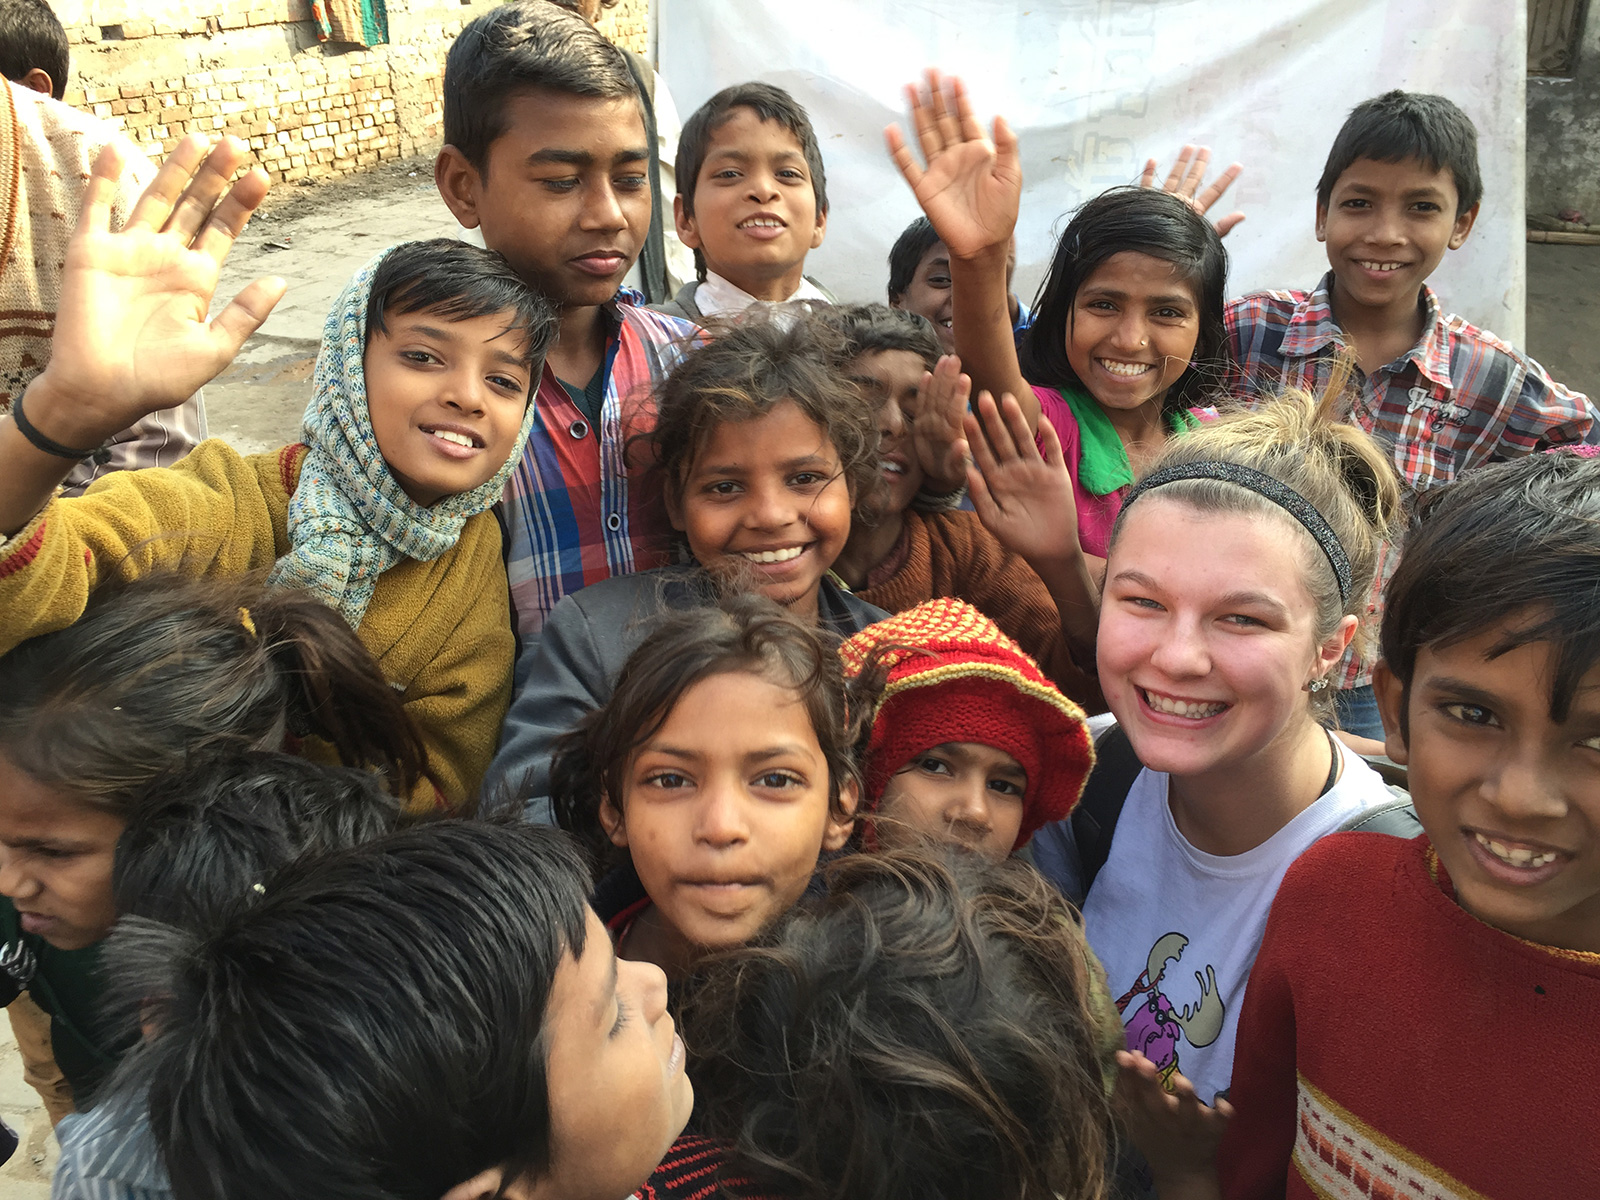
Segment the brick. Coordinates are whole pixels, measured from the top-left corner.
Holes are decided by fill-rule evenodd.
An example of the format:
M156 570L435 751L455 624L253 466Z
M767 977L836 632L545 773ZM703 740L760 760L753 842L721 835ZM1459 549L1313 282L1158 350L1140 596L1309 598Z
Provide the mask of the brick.
M120 99L110 103L109 110L110 115L120 116L126 114L128 110L128 102Z
M139 20L122 23L123 37L128 40L140 39L154 36L156 31L155 22L148 20Z
M127 100L151 95L153 91L152 85L147 84L140 85L125 85L120 88L120 98Z
M225 30L232 30L247 27L247 14L239 11L229 12L225 11L215 19L220 29Z
M202 88L211 86L215 81L213 75L209 72L200 72L188 76L186 80L187 86L194 88Z
M135 99L127 102L127 111L131 113L140 113L144 112L147 106L147 102L142 99Z

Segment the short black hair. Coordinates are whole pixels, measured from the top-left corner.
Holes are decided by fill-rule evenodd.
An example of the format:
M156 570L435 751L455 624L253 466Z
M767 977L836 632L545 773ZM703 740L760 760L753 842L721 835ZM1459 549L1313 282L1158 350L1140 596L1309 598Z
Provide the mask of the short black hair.
M694 214L694 198L698 176L709 151L712 134L732 117L737 107L749 108L760 120L776 122L788 130L798 142L810 174L816 202L816 216L828 213L825 169L818 141L806 110L784 89L765 82L752 81L724 88L702 104L685 122L680 133L675 164L676 187L687 215ZM699 249L694 251L698 277L705 279L705 261Z
M1552 720L1565 721L1580 682L1600 660L1600 459L1559 450L1475 469L1453 484L1424 493L1398 567L1388 586L1381 635L1382 658L1409 695L1418 652L1424 647L1448 647L1504 623L1514 628L1491 652L1492 657L1534 642L1551 642L1559 660L1549 696ZM1408 724L1402 719L1401 736L1409 736Z
M385 791L382 778L368 771L320 765L298 756L275 751L239 750L209 754L154 780L133 804L134 815L117 842L112 883L116 911L197 929L280 868L304 854L325 852L361 844L394 829L400 811L397 799Z
M61 23L45 0L0 0L0 76L18 83L34 68L43 69L51 78L53 99L63 99L70 69L68 38Z
M481 175L487 175L490 145L506 132L505 102L514 95L537 87L593 99L639 98L638 87L623 53L577 14L560 5L538 0L512 0L471 21L460 31L447 53L443 85L443 141L456 148Z
M570 838L545 826L444 820L292 864L265 882L266 895L230 911L199 939L152 921L124 918L108 948L108 970L127 996L161 997L155 1016L160 1034L128 1056L116 1091L128 1096L148 1087L150 1122L177 1200L263 1200L312 1195L331 1200L390 1200L398 1196L435 1196L489 1168L503 1167L509 1179L538 1177L548 1169L551 1123L544 1028L552 984L566 955L581 956L587 931L587 871Z
M924 215L915 218L899 235L890 250L888 259L889 275L887 290L888 301L892 305L911 287L918 266L931 247L940 243L941 239L928 218Z
M1392 90L1355 106L1336 136L1317 187L1318 205L1326 209L1338 178L1358 159L1392 163L1415 158L1430 170L1450 170L1458 191L1457 215L1480 203L1483 191L1477 152L1478 132L1470 118L1452 101L1440 95Z
M523 330L535 388L543 359L559 333L559 312L549 300L526 284L501 254L448 237L399 244L382 259L372 277L367 314L367 341L376 333L387 333L385 318L389 313L436 312L447 320L467 320L509 312L514 315L506 328Z
M887 351L904 351L919 355L931 371L943 352L933 325L920 314L875 303L831 306L818 311L817 318L835 327L844 337L841 367L847 367L854 360L864 354Z

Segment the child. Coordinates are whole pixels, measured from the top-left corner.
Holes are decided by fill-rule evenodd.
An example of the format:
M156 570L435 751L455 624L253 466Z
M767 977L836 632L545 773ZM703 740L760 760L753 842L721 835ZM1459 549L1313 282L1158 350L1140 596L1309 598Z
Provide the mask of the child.
M1311 292L1258 292L1228 304L1226 324L1243 394L1261 395L1282 385L1319 390L1329 377L1331 352L1353 349L1359 364L1359 395L1347 419L1386 444L1409 498L1490 460L1521 456L1542 446L1581 440L1591 427L1593 412L1586 398L1555 383L1537 363L1456 315L1443 313L1426 281L1449 250L1464 244L1478 215L1482 193L1477 156L1477 131L1465 113L1443 96L1392 91L1356 106L1335 139L1317 189L1316 235L1326 245L1331 270ZM1338 675L1340 726L1370 739L1384 737L1370 686L1371 662L1351 656ZM1381 560L1368 611L1381 615L1385 586L1400 554L1393 545Z
M1409 842L1354 834L1332 837L1305 854L1282 883L1245 1001L1232 1096L1236 1112L1220 1157L1223 1192L1230 1197L1355 1195L1365 1180L1409 1196L1543 1196L1600 1194L1600 1155L1585 1119L1600 1002L1600 878L1595 840L1600 824L1600 615L1593 593L1600 566L1600 463L1559 452L1483 468L1429 498L1390 586L1376 684L1391 756L1407 765L1412 797L1426 835Z
M1354 636L1382 536L1398 508L1398 490L1382 450L1368 436L1336 420L1334 392L1319 404L1303 394L1288 394L1258 411L1220 419L1173 441L1153 471L1129 494L1113 534L1098 637L1099 680L1118 724L1097 746L1097 765L1071 823L1050 826L1034 838L1035 861L1071 895L1082 896L1088 939L1103 963L1126 1026L1129 1049L1142 1051L1170 1081L1179 1070L1206 1100L1229 1088L1240 1002L1277 884L1294 859L1321 837L1396 804L1380 776L1318 724L1329 674Z
M808 306L832 304L834 297L804 275L805 255L823 243L828 213L825 171L816 136L805 110L784 90L768 83L751 82L722 89L690 116L680 134L675 176L679 189L673 208L680 240L694 250L698 282L686 284L670 304L659 306L660 311L701 323L708 317L736 317L753 305L795 302Z
M935 599L862 630L840 647L848 676L877 684L869 737L863 758L866 807L874 813L866 828L878 844L895 846L909 830L948 838L998 861L1024 846L1039 827L1066 818L1076 804L1094 758L1083 713L1041 673L1037 664L980 611L958 599Z
M0 0L0 76L23 87L61 101L64 96L69 73L69 42L63 26L45 0Z
M950 254L926 216L918 216L902 232L891 248L888 259L889 274L887 294L889 306L915 313L929 320L934 325L943 353L956 353L952 321ZM1010 291L1016 263L1015 242L1013 237L1007 260L1007 305L1015 338L1019 341L1033 319L1032 312Z
M1006 313L1006 255L1017 216L1021 183L1015 136L998 117L993 147L985 140L959 81L930 72L925 93L912 92L912 114L928 167L918 168L897 126L888 130L889 149L951 254L953 320L958 352L977 389L1015 397L1030 427L1038 430L1042 413L1059 436L1073 481L1078 534L1096 569L1105 555L1113 522L1136 474L1160 454L1168 435L1194 426L1190 410L1210 404L1209 391L1226 377L1228 357L1222 319L1227 257L1215 228L1181 198L1150 188L1114 189L1086 203L1067 224L1035 306L1035 320L1018 351Z
M841 349L837 334L814 318L785 320L781 318L747 320L685 358L662 387L653 445L673 525L684 535L690 563L603 581L565 599L552 616L532 658L527 679L508 714L501 748L489 775L490 787L507 785L531 800L531 816L548 821L549 760L556 740L586 714L606 704L626 659L650 632L650 620L666 611L715 603L720 592L747 590L772 598L803 621L845 637L888 614L840 588L828 575L849 534L851 506L877 473L877 441L872 414L855 387L836 373Z
M703 607L671 615L626 661L610 698L556 744L550 790L559 822L593 847L600 862L618 866L602 880L595 902L623 957L653 962L675 979L686 975L707 951L746 943L788 910L805 890L822 852L842 849L850 834L858 793L842 672L837 654L811 627L760 597L742 596L719 608Z
M204 938L143 922L128 932L136 956L121 981L129 996L170 996L161 1009L162 1032L130 1061L128 1083L149 1088L151 1123L177 1200L249 1200L310 1195L347 1200L405 1197L610 1200L627 1195L647 1177L689 1118L693 1097L659 969L616 959L604 930L585 904L586 869L564 835L540 827L443 821L291 866L264 881L265 895L231 912Z
M296 757L273 751L227 750L198 757L190 765L158 778L134 804L135 815L117 842L112 878L114 908L118 915L145 917L192 930L202 928L233 902L251 902L265 891L261 880L297 857L360 844L394 828L399 805L370 773L318 766ZM115 1093L101 1097L90 1112L65 1116L56 1129L62 1152L52 1183L52 1200L154 1200L171 1194L149 1130L146 1096ZM117 1014L142 1025L150 1010L142 1004L140 1013Z
M112 885L114 850L154 779L195 755L219 748L279 749L288 738L348 765L383 769L386 786L404 795L422 768L422 748L397 695L342 618L302 593L264 591L254 582L154 575L122 588L97 591L77 623L33 639L0 658L0 936L10 958L30 957L37 971L9 974L0 998L9 1003L22 987L50 1019L50 1045L68 1089L61 1099L46 1098L56 1114L85 1104L122 1048L94 1020L100 945L117 914Z
M562 597L593 582L670 562L671 532L655 480L630 470L623 450L629 436L649 427L651 395L698 334L694 325L641 308L642 297L622 287L652 223L648 166L651 156L636 85L624 55L578 15L541 0L513 0L468 22L449 48L443 84L444 143L434 167L438 190L459 224L480 230L487 247L503 254L521 278L561 307L560 333L539 379L527 452L507 483L501 510L506 532L505 558L518 639L518 687L543 624Z
M939 448L917 444L924 434L947 420L958 437L966 400L954 360L941 368L936 342L926 322L917 316L871 304L833 308L824 317L846 336L844 371L859 383L878 411L880 476L857 504L850 536L833 569L859 597L890 612L900 612L939 596L960 597L987 614L1037 661L1049 677L1081 703L1097 711L1105 707L1091 676L1074 660L1074 650L1092 663L1095 598L1092 585L1085 579L1071 597L1069 624L1075 617L1084 627L1070 638L1051 592L1026 560L1004 547L975 512L956 510L918 511L913 502L926 504L923 459L940 460ZM946 490L946 481L937 482L934 491Z
M906 849L877 855L849 855L828 868L826 894L807 901L767 944L727 956L700 980L686 1019L700 1101L695 1128L710 1138L682 1139L651 1181L651 1195L687 1195L674 1180L729 1181L746 1182L735 1194L760 1193L795 1200L869 1196L881 1200L1024 1200L1036 1197L1097 1200L1104 1194L1104 1157L1112 1139L1103 1073L1110 1058L1103 998L1077 916L1035 873L1021 863L988 864L968 855Z
M509 696L513 647L497 523L489 512L520 455L534 416L530 386L557 323L547 304L520 281L499 256L450 240L410 243L382 253L358 273L329 315L302 444L247 458L212 440L173 468L119 472L79 499L52 499L52 489L82 452L136 417L187 395L224 363L281 292L281 281L257 281L209 325L204 314L221 258L265 184L248 174L224 197L202 232L192 235L190 206L207 213L239 154L225 142L196 175L204 142L184 141L121 234L105 232L112 159L103 154L70 252L52 361L0 424L0 535L0 649L78 619L88 593L108 578L169 566L186 573L228 575L270 569L273 585L306 589L340 612L373 653L428 746L427 778L413 798L416 805L460 807L477 794ZM192 175L187 197L175 207L172 199Z

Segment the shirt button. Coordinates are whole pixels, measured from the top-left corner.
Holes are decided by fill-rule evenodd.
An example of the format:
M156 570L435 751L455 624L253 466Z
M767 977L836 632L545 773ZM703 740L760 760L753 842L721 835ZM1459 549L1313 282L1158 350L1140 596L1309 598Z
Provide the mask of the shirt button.
M587 423L581 420L575 420L569 427L569 434L575 439L582 439L588 434L588 428Z
M619 514L613 513L606 518L606 525L609 530L614 532L619 530L622 522Z

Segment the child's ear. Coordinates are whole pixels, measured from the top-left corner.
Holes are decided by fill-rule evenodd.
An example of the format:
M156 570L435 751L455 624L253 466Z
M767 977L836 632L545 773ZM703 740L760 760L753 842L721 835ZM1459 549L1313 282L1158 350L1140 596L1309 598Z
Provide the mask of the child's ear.
M449 1189L439 1200L492 1200L500 1194L504 1178L504 1170L495 1166ZM505 1196L512 1197L517 1189L514 1184L506 1183Z
M679 240L690 249L703 249L694 218L687 213L683 196L679 194L674 196L673 205L675 223Z
M476 228L480 223L477 211L479 194L482 187L481 174L454 145L444 145L436 158L434 171L437 190L459 225L468 228Z
M1449 248L1453 250L1458 249L1463 245L1471 231L1481 207L1481 203L1472 205L1466 212L1458 214L1448 244Z
M839 810L849 815L840 821L831 811L825 830L822 848L830 852L841 850L848 842L855 825L854 816L859 804L860 790L856 781L850 779L841 788L838 806Z
M1315 233L1316 239L1320 242L1326 242L1326 227L1328 210L1326 205L1319 203L1316 207Z
M810 242L810 248L814 250L820 247L824 240L827 222L827 213L819 209L816 218L816 222Z
M1403 765L1408 762L1408 748L1401 730L1406 688L1388 667L1386 661L1380 660L1374 666L1372 683L1374 695L1385 731L1385 745L1387 756L1394 761Z
M602 794L597 816L601 825L611 842L619 848L627 848L628 842L624 816L620 808L613 803L608 791Z

